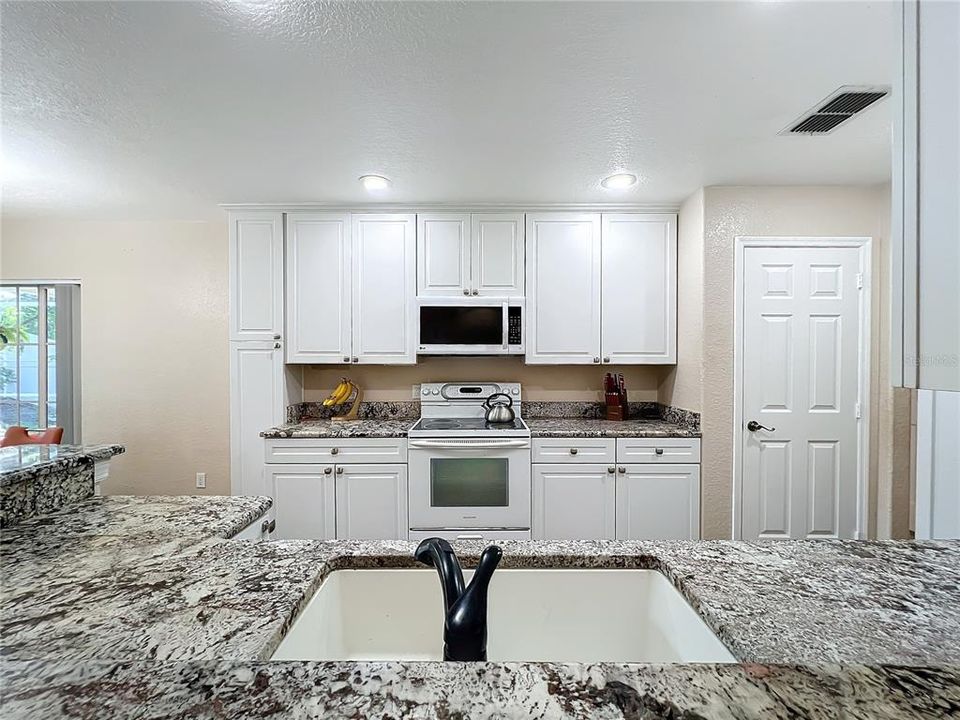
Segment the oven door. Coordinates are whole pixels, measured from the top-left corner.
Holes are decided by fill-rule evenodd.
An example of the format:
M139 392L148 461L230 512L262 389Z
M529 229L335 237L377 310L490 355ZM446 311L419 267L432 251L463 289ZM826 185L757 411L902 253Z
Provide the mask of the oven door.
M530 440L525 438L481 439L411 439L408 444L410 528L415 530L459 528L528 529L531 522Z
M480 298L458 299L428 298L419 302L419 323L418 354L450 355L507 354L511 351L508 339L508 300L498 298Z

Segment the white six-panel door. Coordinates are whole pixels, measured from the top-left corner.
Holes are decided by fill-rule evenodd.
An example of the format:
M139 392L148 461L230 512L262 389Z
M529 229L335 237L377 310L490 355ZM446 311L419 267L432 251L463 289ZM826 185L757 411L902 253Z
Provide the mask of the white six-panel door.
M417 294L421 296L446 296L469 295L471 291L471 262L470 215L450 213L418 214Z
M743 247L742 294L742 332L738 381L742 412L742 456L741 538L853 538L857 531L857 489L860 470L858 412L861 359L861 249L857 247L748 247ZM771 429L747 430L750 420Z
M353 308L352 331L352 362L386 364L416 364L415 314L416 276L416 216L412 214L363 214L352 216L352 300Z
M481 296L524 297L524 214L481 213L471 215L471 294Z
M549 213L545 214L528 214L526 220L526 256L527 338L526 364L575 364L600 363L600 214Z
M286 215L286 231L287 361L293 363L348 363L351 355L350 230L350 215L341 213L291 213Z
M601 291L601 350L603 363L641 364L676 363L676 265L676 216L671 214L602 214Z
M229 213L230 323L229 340L234 341L263 341L280 340L283 327L283 240L282 213L266 212Z

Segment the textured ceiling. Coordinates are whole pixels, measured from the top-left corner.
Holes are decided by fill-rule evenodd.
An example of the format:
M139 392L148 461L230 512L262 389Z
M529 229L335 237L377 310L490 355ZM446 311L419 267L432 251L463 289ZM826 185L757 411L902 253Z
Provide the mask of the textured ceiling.
M4 211L207 217L222 202L595 202L676 203L702 184L837 184L881 182L889 177L890 101L879 103L828 137L778 137L783 126L842 84L891 84L895 48L892 6L883 2L457 3L347 3L247 2L2 3L2 118ZM612 193L599 187L601 177L619 169L635 172L642 181L628 191ZM391 190L372 199L355 179L366 172L384 173L394 181Z

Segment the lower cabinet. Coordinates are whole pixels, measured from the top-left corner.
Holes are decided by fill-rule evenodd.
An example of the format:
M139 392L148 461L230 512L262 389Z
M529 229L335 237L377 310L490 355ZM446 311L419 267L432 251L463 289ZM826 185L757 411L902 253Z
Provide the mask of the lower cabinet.
M276 530L273 539L336 539L334 466L325 465L291 465L266 466L266 480L272 496Z
M398 464L372 464L368 465L337 465L335 474L336 516L336 538L341 539L405 539L408 532L407 507L407 466Z
M656 465L630 464L618 467L616 483L616 538L626 540L660 539L667 540L694 540L700 538L700 465Z
M407 466L402 464L338 465L266 465L267 480L274 500L276 531L271 538L279 539L405 539L407 535Z
M616 535L615 517L617 504L615 467L611 465L593 464L534 464L532 476L532 535L534 539L614 539Z

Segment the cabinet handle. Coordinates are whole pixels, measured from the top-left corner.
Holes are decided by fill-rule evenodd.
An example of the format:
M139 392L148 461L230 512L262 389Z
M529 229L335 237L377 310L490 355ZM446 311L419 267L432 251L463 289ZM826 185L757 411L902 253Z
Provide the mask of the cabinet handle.
M281 339L281 335L280 334L276 334L272 336L274 340L279 340Z
M610 466L607 468L607 472L611 474L612 474L615 472L615 468L614 466Z
M479 295L479 291L476 289L475 288L472 292L472 295L476 296Z
M339 448L335 447L331 448L331 454L334 455L338 455L339 453Z
M622 466L617 469L619 473L623 474L626 472L626 468Z
M570 448L569 451L570 455L577 455L578 453L578 449L576 448Z
M463 288L463 293L464 295L468 295L470 294L470 290L465 288L464 290Z
M275 518L270 520L264 520L261 525L261 532L264 533L269 534L274 532L276 528L276 522Z
M333 474L332 473L332 468L330 467L326 467L323 471L325 475Z
M659 456L662 455L664 451L663 448L658 447L656 448L655 449L655 454Z
M455 540L483 540L484 536L481 534L461 534L456 536Z
M600 363L600 357L594 357L593 359L593 363Z
M336 474L340 475L343 474L343 467L339 467L339 465L336 470Z

